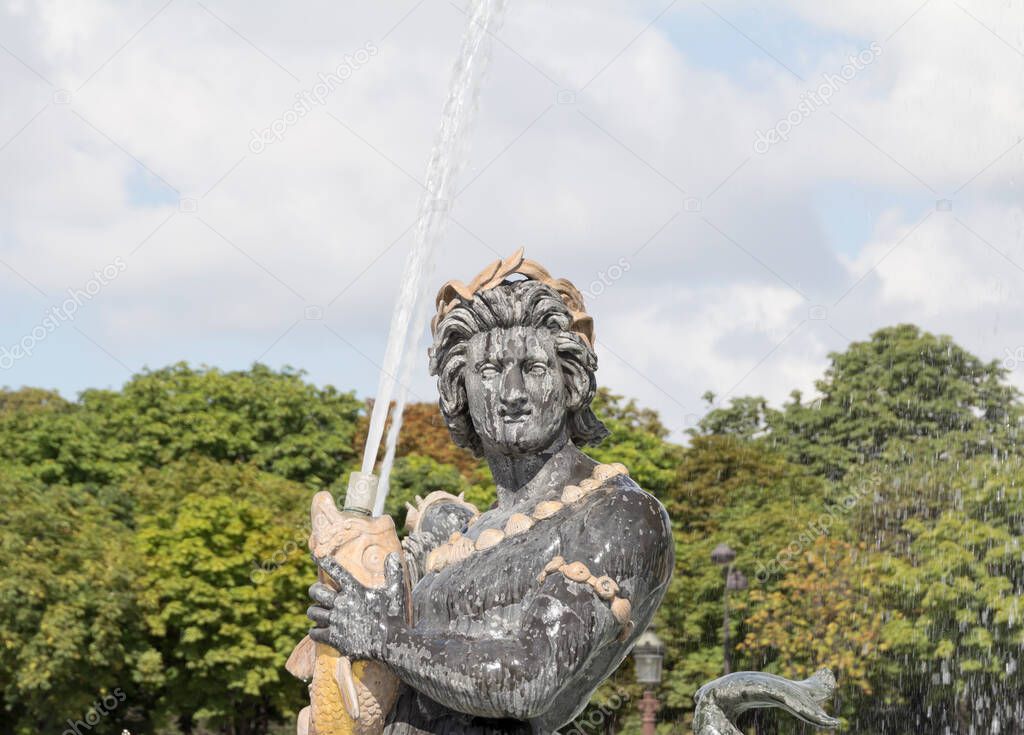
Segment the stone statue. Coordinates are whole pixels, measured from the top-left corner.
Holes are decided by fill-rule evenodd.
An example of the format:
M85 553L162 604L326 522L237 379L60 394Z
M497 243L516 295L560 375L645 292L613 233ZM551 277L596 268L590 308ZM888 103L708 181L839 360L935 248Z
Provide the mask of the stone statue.
M637 485L622 464L598 464L580 451L581 446L599 443L608 432L590 408L596 389L592 323L577 289L519 253L492 265L469 284L450 282L439 293L430 366L439 383L440 407L455 442L487 459L497 487L497 503L483 512L447 493L432 493L409 511L410 534L403 542L404 554L387 555L381 584L367 587L330 555L315 557L326 577L311 587L312 640L329 646L352 661L382 663L398 680L397 696L381 727L390 735L438 733L552 733L580 713L599 684L617 668L660 604L673 570L674 554L667 513L657 500Z
M820 706L832 696L836 685L835 678L830 670L822 669L804 681L792 681L775 675L757 672L738 672L721 677L700 688L695 696L696 704L693 727L696 735L743 735L735 725L736 718L747 711L760 708L780 708L806 723L818 728L835 729L840 722L824 712Z

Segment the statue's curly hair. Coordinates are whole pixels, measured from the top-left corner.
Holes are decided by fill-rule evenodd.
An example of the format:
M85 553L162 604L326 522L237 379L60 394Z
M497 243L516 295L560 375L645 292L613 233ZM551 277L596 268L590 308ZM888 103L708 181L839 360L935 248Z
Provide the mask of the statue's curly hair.
M461 300L437 325L434 342L430 350L430 374L438 376L439 406L454 442L480 456L484 453L482 444L470 417L464 375L467 364L468 341L473 335L494 329L522 326L548 330L553 337L568 394L568 428L570 437L577 446L598 444L610 433L590 408L596 391L597 355L580 335L570 330L573 317L556 290L538 280L509 281L475 294L473 300Z

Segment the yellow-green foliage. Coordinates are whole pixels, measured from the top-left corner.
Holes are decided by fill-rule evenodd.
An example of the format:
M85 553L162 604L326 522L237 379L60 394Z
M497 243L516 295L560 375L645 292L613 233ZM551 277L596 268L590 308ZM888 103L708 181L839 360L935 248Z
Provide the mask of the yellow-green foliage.
M697 686L721 674L723 572L708 558L716 543L730 543L750 588L730 594L730 646L735 666L801 676L824 664L836 668L840 684L835 705L853 732L945 732L992 732L992 721L1012 722L1024 683L1019 657L1024 641L1024 467L1019 449L1021 402L999 365L982 362L946 338L905 325L884 329L833 357L812 401L799 396L777 409L758 397L738 397L708 413L685 445L671 441L656 412L602 391L594 405L612 433L602 446L586 450L601 462L623 461L640 484L660 498L672 515L677 570L655 623L667 645L661 730L686 731ZM0 691L0 735L60 732L116 689L126 697L91 730L99 734L211 727L228 735L264 735L273 723L286 723L304 700L303 685L285 674L283 661L306 629L306 589L315 575L306 550L309 499L318 488L341 490L357 463L366 412L351 394L313 387L295 371L194 369L181 364L137 375L119 391L87 391L75 402L39 388L0 392ZM401 525L404 502L436 490L462 493L479 507L491 504L494 490L485 464L448 444L435 405L410 408L411 433L400 445L387 508ZM579 726L585 732L638 732L630 659L599 689ZM761 732L792 733L800 726L764 711L756 715Z

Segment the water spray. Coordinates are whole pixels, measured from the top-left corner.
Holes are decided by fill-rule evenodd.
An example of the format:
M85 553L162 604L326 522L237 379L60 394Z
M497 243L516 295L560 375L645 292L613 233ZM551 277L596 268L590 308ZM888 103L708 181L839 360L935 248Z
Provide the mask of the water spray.
M467 139L489 53L489 38L497 29L507 0L474 0L468 12L468 23L455 67L436 142L427 167L425 188L415 232L415 239L404 266L396 308L393 315L376 400L373 407L361 469L350 474L343 510L339 511L330 492L318 492L312 500L310 549L317 558L330 557L367 588L381 587L387 582L386 560L405 559L391 516L382 515L414 362L429 310L428 284L438 246L446 230L457 177L464 159ZM398 680L386 666L374 661L351 661L327 645L305 637L293 651L286 666L293 675L309 682L310 704L298 714L298 735L374 735L383 731L384 717L393 705L398 692ZM392 399L395 405L380 477L373 473ZM320 583L331 585L333 581L321 570ZM412 621L411 595L406 617Z
M395 405L372 509L374 515L382 514L389 487L389 475L393 463L410 381L422 334L426 327L430 303L430 280L437 250L447 228L451 206L457 192L455 185L466 156L468 138L490 52L490 39L500 26L507 0L476 0L467 11L468 20L459 56L455 64L438 134L426 170L425 191L420 203L414 242L404 265L397 304L391 322L387 346L363 456L360 474L364 477L373 474L392 400Z

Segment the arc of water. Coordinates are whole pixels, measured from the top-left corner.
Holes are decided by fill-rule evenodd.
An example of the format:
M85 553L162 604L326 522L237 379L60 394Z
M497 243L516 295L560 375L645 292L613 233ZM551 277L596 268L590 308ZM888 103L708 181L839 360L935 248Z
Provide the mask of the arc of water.
M411 330L401 374L397 397L390 427L387 435L385 455L381 464L379 485L373 515L382 515L390 486L389 479L396 455L398 438L403 425L404 409L408 395L407 387L412 377L413 367L416 361L412 358L418 354L421 330ZM428 300L420 297L416 310L415 324L424 324L426 317Z
M383 511L389 486L388 479L393 464L413 367L422 333L425 329L429 303L429 283L437 248L446 230L456 181L465 157L467 136L476 109L479 92L489 56L491 35L498 30L508 0L475 0L470 7L460 53L455 65L438 135L427 168L425 187L413 244L404 266L396 309L392 317L386 351L362 462L362 472L373 473L392 399L396 401L392 417L374 510L376 516Z

